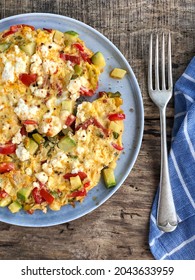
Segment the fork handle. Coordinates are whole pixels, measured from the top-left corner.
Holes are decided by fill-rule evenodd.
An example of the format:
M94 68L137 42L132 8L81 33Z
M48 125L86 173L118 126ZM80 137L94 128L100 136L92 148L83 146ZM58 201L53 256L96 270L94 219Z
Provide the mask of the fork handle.
M171 188L168 163L167 147L166 126L166 108L160 108L160 112L161 140L161 162L160 183L160 187L158 203L157 218L157 224L160 229L165 232L170 232L176 229L178 223L177 218L176 211Z

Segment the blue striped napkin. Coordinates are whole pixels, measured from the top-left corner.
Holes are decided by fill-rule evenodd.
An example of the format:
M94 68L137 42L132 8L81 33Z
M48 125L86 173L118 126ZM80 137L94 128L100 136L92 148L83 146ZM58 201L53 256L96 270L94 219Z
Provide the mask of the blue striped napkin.
M175 231L169 233L165 233L158 229L156 222L157 203L158 191L155 197L152 208L150 219L149 246L152 253L155 259L166 260L195 260L195 58L193 58L183 74L175 84L174 93L175 111L173 131L173 137L169 157L169 166L170 176L174 199L176 206L179 224Z

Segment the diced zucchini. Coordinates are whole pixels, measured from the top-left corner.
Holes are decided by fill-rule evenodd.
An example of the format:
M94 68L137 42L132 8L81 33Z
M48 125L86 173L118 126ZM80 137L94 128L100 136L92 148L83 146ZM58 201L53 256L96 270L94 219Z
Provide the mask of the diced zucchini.
M103 176L105 183L106 187L109 188L114 187L116 184L115 176L114 174L114 170L111 168L105 168L107 169L103 169Z
M56 30L54 34L53 41L58 44L60 45L63 44L64 40L64 33L60 31Z
M25 143L25 148L28 150L31 155L35 154L36 150L37 152L38 146L38 144L31 138L27 137L26 136L25 141L24 145Z
M36 42L29 42L21 45L19 45L20 49L24 51L27 55L31 56L35 53L36 47Z
M122 121L114 122L116 121L111 121L109 126L109 130L112 130L110 131L115 132L119 134L122 132L122 127L120 123Z
M10 47L11 43L0 43L0 52L4 52L5 51Z
M32 134L33 139L39 144L43 143L44 141L45 143L45 139L38 133L33 133L35 134Z
M63 34L67 34L73 37L74 37L78 38L79 34L77 32L70 30L72 31L67 31Z
M70 128L72 127L67 127L66 129L62 129L62 133L65 135L68 135L68 133L74 131Z
M80 178L78 175L74 177L70 177L71 190L75 190L79 189L82 185L82 183Z
M91 58L92 63L97 66L97 67L101 69L105 67L106 64L105 59L102 53L98 51L98 52L95 53Z
M73 113L73 101L71 100L63 100L62 103L62 110L66 110L70 112L71 113Z
M75 74L79 76L82 75L83 71L81 66L77 64L74 66L74 68Z
M10 204L12 200L10 196L8 196L0 200L0 207L5 207Z
M109 92L107 93L108 97L114 98L117 97L121 97L121 93L118 91L116 92L112 93L114 92Z
M110 76L113 78L122 79L125 75L127 72L126 70L118 68L114 68L110 73Z
M31 187L27 187L25 188L21 188L17 193L17 195L18 199L19 199L25 202L27 200L31 193Z
M114 131L113 130L113 135L114 139L118 139L119 135L119 133L118 133Z
M72 44L72 43L76 42L79 35L77 32L73 31L68 31L64 33L64 37L65 43L67 46Z
M58 144L58 147L65 152L68 152L72 150L76 145L75 141L68 136L65 136L61 139L60 140Z
M19 212L22 207L22 205L17 201L12 202L8 207L9 209L12 213L16 213Z

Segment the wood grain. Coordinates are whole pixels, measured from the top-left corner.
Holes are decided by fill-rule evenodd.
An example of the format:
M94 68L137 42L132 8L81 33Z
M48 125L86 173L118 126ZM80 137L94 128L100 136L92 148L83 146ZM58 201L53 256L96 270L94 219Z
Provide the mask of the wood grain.
M172 37L173 61L173 76L174 82L178 79L194 54L195 47L195 4L193 0L115 0L70 0L66 1L60 0L36 0L32 1L24 0L1 0L0 5L0 14L1 18L17 14L33 12L46 12L60 14L80 20L93 27L109 38L120 50L129 62L138 80L143 98L145 113L145 124L143 141L139 156L131 172L121 188L103 205L89 214L75 221L57 226L45 228L28 228L9 225L4 223L0 223L0 259L106 259L130 259L148 260L153 259L148 246L149 218L152 204L159 180L160 154L159 112L148 96L147 89L147 75L148 43L150 32L171 32ZM170 144L171 129L173 124L173 98L167 109L167 119L168 139Z

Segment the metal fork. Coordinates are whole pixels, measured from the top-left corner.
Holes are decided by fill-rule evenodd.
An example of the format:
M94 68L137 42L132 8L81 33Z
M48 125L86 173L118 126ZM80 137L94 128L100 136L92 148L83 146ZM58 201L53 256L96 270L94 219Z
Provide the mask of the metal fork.
M152 72L152 53L153 37L151 33L150 41L149 59L148 76L148 87L149 95L152 100L159 109L160 114L161 136L161 163L159 193L157 215L157 225L162 231L166 232L170 232L176 229L178 223L177 218L172 192L170 181L169 171L168 164L167 147L166 130L166 107L172 96L173 89L172 78L171 46L171 37L169 32L168 39L168 57L167 61L168 67L167 71L168 75L168 86L166 85L165 78L165 37L163 33L162 38L162 45L161 68L161 77L162 83L160 89L159 74L159 42L158 35L156 35L155 60L155 69L154 73L155 79L155 88L153 88Z

